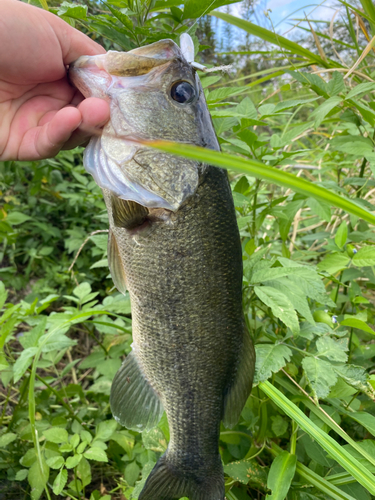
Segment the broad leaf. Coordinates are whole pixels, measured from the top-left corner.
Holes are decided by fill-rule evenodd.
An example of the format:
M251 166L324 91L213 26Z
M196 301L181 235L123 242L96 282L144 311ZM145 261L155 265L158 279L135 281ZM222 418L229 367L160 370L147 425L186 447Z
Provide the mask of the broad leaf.
M277 456L272 463L269 473L267 483L268 488L272 491L272 495L267 495L266 500L284 500L290 488L296 469L296 456L284 451Z
M272 376L272 374L277 372L286 365L286 364L290 359L292 355L291 351L287 346L279 344L259 344L255 346L256 354L256 360L255 377L254 382L255 384L266 380Z
M359 267L374 266L375 264L375 246L367 246L358 250L358 251L353 257L353 264Z
M321 359L314 357L305 357L302 362L302 366L311 385L318 398L324 398L328 396L330 388L336 383L337 379L337 375L333 369L330 363Z
M67 482L68 476L68 471L65 469L61 469L57 476L56 477L53 484L53 491L55 495L59 495L61 493L65 486Z
M258 298L271 309L273 314L278 318L296 334L299 332L299 327L298 318L294 308L288 297L278 290L269 286L255 286L254 291Z

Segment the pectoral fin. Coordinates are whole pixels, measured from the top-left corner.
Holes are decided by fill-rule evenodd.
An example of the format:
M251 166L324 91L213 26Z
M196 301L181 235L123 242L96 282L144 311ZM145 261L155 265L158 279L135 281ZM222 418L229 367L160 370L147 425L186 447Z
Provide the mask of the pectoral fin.
M111 410L116 420L122 425L128 428L139 432L150 429L156 426L160 419L163 413L163 406L158 396L143 374L133 353L130 353L116 375L112 384L110 399Z
M120 293L125 294L126 290L126 285L125 272L118 246L116 239L112 231L109 229L108 248L108 263L112 279L115 286Z
M244 341L235 379L228 392L225 398L224 407L224 413L223 422L225 426L230 428L237 424L242 410L251 391L255 365L255 350L249 334L246 330L244 333Z

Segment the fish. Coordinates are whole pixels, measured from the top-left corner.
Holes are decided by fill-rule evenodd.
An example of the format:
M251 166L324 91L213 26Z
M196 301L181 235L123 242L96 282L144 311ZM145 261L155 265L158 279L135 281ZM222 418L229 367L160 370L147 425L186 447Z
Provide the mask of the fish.
M156 427L165 410L170 430L170 440L166 451L159 459L147 479L138 500L173 500L187 497L191 500L225 500L223 467L219 449L220 424L232 428L237 422L252 388L255 360L254 346L245 324L242 308L242 252L234 204L226 170L169 154L149 147L147 141L163 139L201 146L216 151L220 149L200 81L191 57L172 40L166 39L126 52L109 51L104 55L82 56L69 67L69 79L85 97L93 96L105 99L110 103L110 120L99 135L92 138L84 153L84 165L102 190L109 218L108 262L113 282L120 292L130 294L133 329L132 350L113 379L110 401L113 416L122 426L141 432Z

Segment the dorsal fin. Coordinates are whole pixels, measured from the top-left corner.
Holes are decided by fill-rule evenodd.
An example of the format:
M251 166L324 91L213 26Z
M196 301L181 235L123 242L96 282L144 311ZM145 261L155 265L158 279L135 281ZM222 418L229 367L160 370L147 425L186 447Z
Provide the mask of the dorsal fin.
M143 224L146 219L149 212L147 208L133 201L121 199L115 196L112 196L112 210L114 225L117 227L121 227L127 229L133 229Z

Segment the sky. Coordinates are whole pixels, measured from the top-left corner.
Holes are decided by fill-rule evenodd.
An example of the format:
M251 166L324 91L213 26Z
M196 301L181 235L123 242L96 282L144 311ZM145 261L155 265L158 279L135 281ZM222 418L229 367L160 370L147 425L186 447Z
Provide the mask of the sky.
M331 21L332 18L337 8L337 2L333 0L318 1L314 0L261 0L258 4L255 17L252 21L265 27L272 30L271 22L265 16L265 11L268 10L274 29L280 34L291 38L299 29L292 29L292 25L298 22L291 19L299 19L304 18L306 13L309 20L320 20ZM231 13L236 16L241 17L241 3L231 5ZM304 21L301 25L307 25Z
M271 9L270 15L273 24L276 30L281 34L291 29L291 24L288 18L305 18L305 12L309 20L322 20L331 21L336 9L332 0L327 0L324 2L316 2L313 0L267 0L266 5L266 9ZM292 23L295 24L296 20Z

